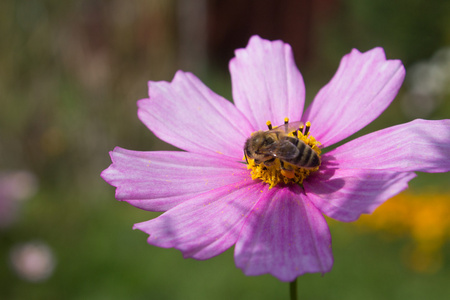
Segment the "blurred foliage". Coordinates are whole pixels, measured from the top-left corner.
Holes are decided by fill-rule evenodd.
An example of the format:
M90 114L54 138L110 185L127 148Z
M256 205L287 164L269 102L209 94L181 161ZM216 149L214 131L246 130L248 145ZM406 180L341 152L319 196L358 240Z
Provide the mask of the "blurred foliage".
M5 170L23 169L32 171L38 178L40 191L22 207L20 219L11 227L0 231L0 299L276 299L288 297L288 285L270 276L246 277L234 265L232 250L208 261L184 260L178 251L147 246L145 234L131 231L132 224L155 217L155 213L144 212L113 199L114 189L100 179L99 174L110 162L107 152L117 145L134 150L174 149L155 138L136 117L136 100L147 97L146 80L170 80L178 68L177 25L176 0L126 1L82 0L78 1L34 0L26 1L4 0L0 2L0 87L1 93L0 126L0 169ZM344 0L334 1L333 10L317 10L314 19L313 37L314 56L302 71L307 87L308 101L331 78L342 56L354 47L364 51L376 46L383 46L389 58L402 58L407 68L430 57L441 48L450 44L450 5L448 1L431 0L397 1ZM402 237L390 242L377 238L375 234L354 232L354 227L331 221L335 262L333 271L325 275L309 274L299 279L299 292L303 299L439 299L449 293L450 261L448 238L442 245L443 258L439 270L431 274L415 273L402 264L398 256L407 241ZM21 279L14 273L8 260L10 250L15 244L34 239L45 241L53 250L57 264L53 276L43 282L31 283ZM231 86L226 70L217 70L212 66L197 75L214 90L231 100ZM422 174L410 184L412 191L431 189L438 192L448 192L448 174ZM383 115L359 134L411 120L404 114L398 98ZM445 94L426 118L448 118L450 114L449 95Z

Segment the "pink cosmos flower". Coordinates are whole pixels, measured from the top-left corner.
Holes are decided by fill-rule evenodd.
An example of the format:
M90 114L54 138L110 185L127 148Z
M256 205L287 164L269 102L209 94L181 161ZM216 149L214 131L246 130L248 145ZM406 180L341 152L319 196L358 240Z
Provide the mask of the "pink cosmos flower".
M334 77L319 92L310 106L303 112L305 92L302 76L296 67L290 46L280 41L268 41L254 35L245 49L238 49L230 63L234 105L209 89L194 75L179 71L171 82L149 82L149 98L138 101L138 116L143 123L161 139L185 151L163 151L141 152L117 148L110 153L113 164L101 173L104 180L116 187L116 198L145 210L166 212L154 219L137 224L133 227L149 234L148 243L156 246L181 250L184 256L202 260L211 258L235 245L235 263L247 275L259 275L269 273L283 281L291 281L306 272L330 272L333 262L330 232L323 215L345 222L354 221L362 214L368 214L389 198L407 188L407 183L416 176L414 172L446 172L450 170L450 120L417 120L375 132L353 140L321 155L321 167L303 176L302 183L282 182L274 185L252 176L256 170L245 163L243 148L246 141L256 130L267 130L266 121L270 120L275 125L283 124L284 119L311 122L310 135L321 143L320 149L324 149L350 136L368 124L382 113L396 96L404 78L404 68L400 60L386 60L383 49L376 48L364 53L354 50L344 56Z

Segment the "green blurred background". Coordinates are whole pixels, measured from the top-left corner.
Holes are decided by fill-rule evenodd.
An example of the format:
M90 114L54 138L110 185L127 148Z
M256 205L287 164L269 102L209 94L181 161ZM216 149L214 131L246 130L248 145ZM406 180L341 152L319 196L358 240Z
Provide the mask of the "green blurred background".
M383 115L359 134L418 118L439 119L450 118L450 1L440 0L298 0L255 1L231 0L148 0L112 1L2 0L0 4L0 168L0 230L0 299L288 299L288 285L271 276L247 277L234 265L232 249L208 261L185 260L178 251L146 245L146 234L130 229L134 223L158 216L114 200L114 190L98 176L110 163L108 152L117 146L135 150L174 149L155 138L136 117L136 100L147 97L147 80L170 80L178 68L193 72L217 93L231 100L231 86L227 66L235 48L245 47L250 36L255 33L269 39L282 39L292 45L297 63L304 77L309 102L334 73L341 57L353 48L365 51L377 46L383 47L388 58L402 59L407 70L407 78L398 97ZM358 226L330 221L335 262L332 272L325 274L308 274L299 279L298 289L302 299L443 299L450 294L450 228L445 227L446 236L441 248L442 257L437 266L419 271L405 264L405 250L412 238L405 234L390 238L387 232L360 230ZM410 190L427 200L427 193L449 195L449 174L421 174L410 183Z

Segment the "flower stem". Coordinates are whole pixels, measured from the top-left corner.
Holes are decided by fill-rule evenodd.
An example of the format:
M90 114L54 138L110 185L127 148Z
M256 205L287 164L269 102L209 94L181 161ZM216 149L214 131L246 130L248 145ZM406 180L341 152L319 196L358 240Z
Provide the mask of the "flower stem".
M295 279L291 282L289 283L290 295L290 300L297 300L297 278Z

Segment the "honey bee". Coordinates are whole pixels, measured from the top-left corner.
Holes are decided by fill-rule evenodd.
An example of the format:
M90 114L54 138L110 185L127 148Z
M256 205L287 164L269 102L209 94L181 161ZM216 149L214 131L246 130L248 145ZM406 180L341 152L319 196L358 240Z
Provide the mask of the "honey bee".
M304 126L303 122L285 122L285 124L273 128L268 121L269 131L256 131L251 137L247 139L244 148L245 159L254 159L255 164L259 164L263 163L266 166L271 166L277 158L280 160L282 170L292 170L284 163L288 163L301 168L310 169L318 167L321 163L319 155L307 144L297 137L297 130L303 131ZM306 126L305 136L308 132L310 126ZM288 135L293 132L295 136Z

